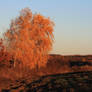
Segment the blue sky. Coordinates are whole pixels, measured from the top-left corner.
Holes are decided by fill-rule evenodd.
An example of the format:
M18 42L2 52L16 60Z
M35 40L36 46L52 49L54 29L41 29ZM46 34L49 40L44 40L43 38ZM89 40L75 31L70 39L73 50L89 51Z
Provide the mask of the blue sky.
M2 33L6 31L9 27L10 21L16 17L17 16L18 16L20 10L26 7L29 7L32 11L34 13L39 13L47 17L49 17L55 22L54 33L55 37L55 41L53 47L53 49L51 53L62 54L66 54L64 55L71 54L92 54L92 0L1 0L0 5L0 32Z

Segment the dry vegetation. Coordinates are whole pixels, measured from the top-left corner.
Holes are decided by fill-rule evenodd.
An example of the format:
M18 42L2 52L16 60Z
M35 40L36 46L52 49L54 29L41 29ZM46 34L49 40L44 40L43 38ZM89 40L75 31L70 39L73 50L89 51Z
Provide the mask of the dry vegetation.
M53 41L54 39L53 32L53 28L54 24L49 18L45 18L45 17L39 14L32 14L31 10L27 8L26 8L21 11L19 16L14 20L11 21L10 27L4 34L4 38L2 39L0 39L0 74L0 88L8 88L10 84L10 82L19 80L29 78L31 82L42 76L46 75L57 74L73 72L86 71L92 71L92 57L91 55L85 56L76 55L74 56L69 56L53 55L55 54L51 55L48 54L49 52L52 48Z
M51 50L53 41L53 28L54 24L53 23L49 18L45 18L45 17L39 14L32 14L31 10L28 8L23 9L20 13L20 14L16 19L11 21L10 27L4 35L4 40L5 50L10 53L11 58L10 59L14 61L14 66L16 66L16 64L20 63L27 66L30 66L31 69L36 67L40 68L41 66L45 66L47 61L48 52Z
M86 71L92 71L92 55L84 55L86 56L78 55L72 55L68 56L56 55L52 54L54 55L50 55L49 58L47 65L48 66L50 67L51 64L53 68L53 71L56 71L53 73L57 73L55 72L60 73L71 72Z
M38 78L45 75L58 74L73 72L89 71L92 71L92 63L90 60L89 62L89 58L91 61L92 57L92 56L88 57L90 56L69 56L53 55L49 55L49 57L47 63L45 67L36 68L32 69L29 68L31 67L27 67L18 65L14 67L12 67L12 65L10 61L6 62L5 61L0 63L0 72L2 75L0 77L2 77L12 80L17 80L23 78L29 77L35 79L33 78ZM84 60L85 58L85 62Z
M53 29L54 24L50 19L45 17L40 14L32 14L31 10L28 8L24 8L26 9L21 10L20 15L18 17L11 21L9 29L7 30L6 31L3 36L3 39L0 40L0 73L2 73L2 75L0 77L5 77L11 80L17 78L15 79L27 76L29 74L33 75L37 75L38 74L38 70L43 67L47 67L46 66L48 59L48 54L51 49L52 49L52 45L54 40Z

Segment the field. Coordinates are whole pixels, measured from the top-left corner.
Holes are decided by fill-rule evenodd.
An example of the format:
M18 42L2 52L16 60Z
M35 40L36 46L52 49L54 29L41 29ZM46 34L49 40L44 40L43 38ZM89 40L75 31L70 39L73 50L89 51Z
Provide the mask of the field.
M92 72L78 72L74 73L60 74L52 75L44 76L40 78L39 79L32 82L31 83L30 78L19 80L14 81L16 82L11 82L9 87L6 89L2 89L1 92L91 92L92 88Z
M68 56L54 55L50 55L49 58L47 65L45 68L42 68L38 70L29 70L27 69L23 70L23 69L19 71L18 67L15 68L15 70L11 68L9 67L11 66L6 66L3 64L1 64L2 66L0 70L1 75L0 76L0 91L3 92L91 92L92 88L92 68L91 64L92 56Z

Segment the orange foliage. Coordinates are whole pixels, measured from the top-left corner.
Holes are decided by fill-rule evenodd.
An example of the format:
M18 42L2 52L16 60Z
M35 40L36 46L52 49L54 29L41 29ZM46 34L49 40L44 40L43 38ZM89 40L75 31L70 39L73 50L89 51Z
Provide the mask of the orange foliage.
M31 10L27 8L23 9L20 13L20 14L16 19L11 21L10 27L5 34L5 44L6 50L10 53L13 58L15 63L14 64L15 66L17 61L21 62L23 65L27 65L31 67L29 68L33 68L38 67L38 68L42 66L45 66L47 62L47 56L49 51L51 50L54 36L53 35L53 28L54 24L49 18L45 18L45 17L39 14L32 14Z
M4 42L3 39L0 39L0 64L2 61L6 61L6 62L10 60L10 56L8 52L7 53L4 46Z

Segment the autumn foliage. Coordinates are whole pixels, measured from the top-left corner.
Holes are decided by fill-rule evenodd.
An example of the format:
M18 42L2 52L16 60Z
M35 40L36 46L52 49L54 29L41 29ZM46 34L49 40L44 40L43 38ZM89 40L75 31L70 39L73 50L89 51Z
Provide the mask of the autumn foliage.
M24 9L20 12L20 14L16 19L11 21L10 28L5 32L4 37L4 41L5 51L9 53L11 58L14 62L14 66L15 66L19 63L18 62L22 64L23 65L31 66L29 67L32 68L44 66L46 65L49 51L52 49L52 45L54 37L53 34L53 29L54 23L48 18L46 18L40 14L32 14L31 10L28 8L26 8Z
M5 47L3 42L5 41L2 39L0 39L0 64L2 62L6 62L7 61L8 62L11 58L10 54L5 50Z

